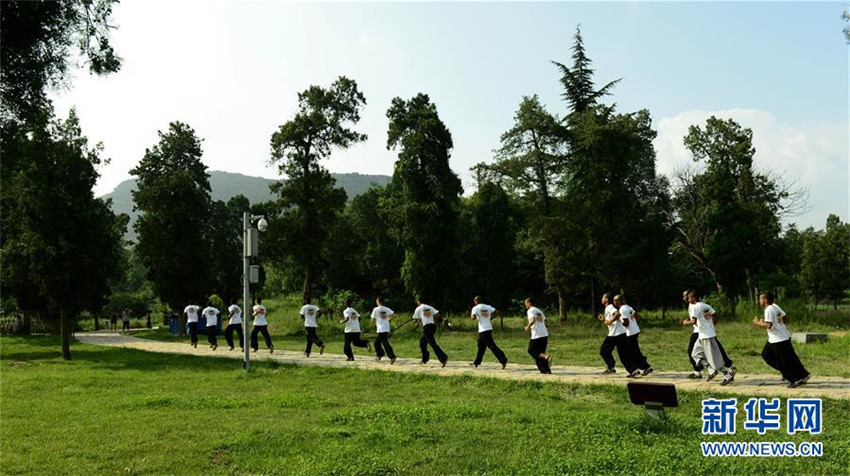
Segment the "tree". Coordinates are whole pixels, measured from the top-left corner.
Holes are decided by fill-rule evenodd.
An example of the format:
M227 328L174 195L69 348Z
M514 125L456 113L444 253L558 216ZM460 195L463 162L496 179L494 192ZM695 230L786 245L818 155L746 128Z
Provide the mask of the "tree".
M317 86L312 86L298 95L298 111L293 119L280 126L271 139L272 162L278 164L281 173L286 180L273 185L272 190L278 194L282 213L279 218L284 235L281 240L284 250L304 272L303 301L307 302L311 297L316 262L326 244L329 231L333 226L338 212L345 206L346 198L344 190L335 186L335 181L324 167L320 165L320 161L329 157L334 148L344 149L354 144L366 140L367 136L350 128L360 120L360 110L367 102L354 81L345 77L340 77L327 89Z
M779 214L783 208L782 201L789 195L767 176L756 171L753 166L752 130L742 127L734 121L710 117L705 127L691 126L684 142L693 155L695 162L706 161L705 171L697 174L685 173L680 175L675 200L679 223L677 227L678 245L684 248L713 279L718 293L726 296L733 311L735 296L747 288L752 296L758 288L757 277L761 264L767 260L780 233Z
M810 227L802 233L803 244L800 274L800 282L803 293L812 299L814 305L816 306L823 294L823 273L824 267L828 264L823 262L824 253L821 233L816 231Z
M571 68L555 61L551 62L563 73L560 81L564 89L562 95L569 107L569 114L582 113L591 107L599 104L599 99L610 94L610 90L622 79L613 80L597 90L592 79L594 71L591 67L592 61L587 57L579 24L576 28L572 50L573 64Z
M830 214L827 220L826 227L822 236L822 249L823 255L821 260L823 264L822 273L822 290L825 297L831 300L835 309L837 309L838 301L844 297L846 291L850 285L850 224L843 224L837 215Z
M138 189L132 193L136 209L141 213L134 227L139 237L136 251L145 267L147 277L153 284L154 293L173 310L180 311L188 302L204 300L211 288L210 267L210 226L211 206L209 176L206 167L201 161L202 152L201 141L189 125L173 121L166 132L158 131L159 142L146 151L140 163L130 172L136 176Z
M102 75L118 71L121 62L109 42L109 33L114 27L109 23L114 0L42 1L6 1L0 10L0 62L0 118L1 122L31 120L50 108L46 94L47 90L66 84L67 73L72 67L71 53L75 46L87 59L90 71Z
M231 299L240 297L242 289L241 280L243 271L242 254L242 229L243 213L249 210L250 202L244 195L236 195L226 202L220 201L214 201L211 205L210 222L208 226L209 231L210 257L208 272L212 279L212 293L221 297L228 305Z
M453 146L451 133L439 117L436 106L426 94L420 93L409 100L394 98L387 114L389 121L387 149L398 150L398 158L395 164L392 182L388 186L389 196L381 202L382 215L386 218L391 235L406 252L401 272L402 279L408 291L429 300L447 301L454 277L457 258L457 223L459 212L459 197L462 191L460 180L449 166L450 152Z
M117 277L120 270L122 238L127 221L127 216L116 217L111 211L108 203L94 197L91 189L98 177L96 168L101 162L102 144L89 149L88 141L82 134L76 114L73 109L66 121L52 123L50 128L26 138L18 138L27 166L17 171L10 181L4 219L14 224L15 234L5 236L2 250L4 275L8 270L19 278L21 273L26 273L25 279L34 287L49 309L56 310L59 314L63 359L70 360L70 338L76 313L84 309L99 310L109 292L109 283Z
M461 257L462 269L457 270L461 277L459 282L463 284L460 298L462 303L468 303L471 296L480 295L497 307L503 309L509 304L514 285L514 261L515 257L514 244L517 230L515 224L513 204L504 189L494 182L485 182L480 184L476 193L463 203L461 218L463 225L459 229L459 237L462 244Z

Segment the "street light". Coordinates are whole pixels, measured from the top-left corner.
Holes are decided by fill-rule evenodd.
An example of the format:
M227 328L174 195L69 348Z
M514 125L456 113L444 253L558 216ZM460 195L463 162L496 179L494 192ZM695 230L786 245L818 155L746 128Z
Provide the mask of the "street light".
M263 232L268 228L268 223L263 215L255 216L246 211L243 216L243 325L243 338L244 358L243 367L247 373L250 366L250 346L248 322L248 310L252 308L250 302L250 284L258 282L258 277L252 280L250 258L258 255L258 242L259 232ZM252 227L255 220L257 223L257 228Z

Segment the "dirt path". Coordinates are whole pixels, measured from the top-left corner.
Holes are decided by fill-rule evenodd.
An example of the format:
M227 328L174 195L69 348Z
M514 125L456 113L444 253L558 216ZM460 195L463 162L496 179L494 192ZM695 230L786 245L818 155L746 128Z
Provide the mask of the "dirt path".
M252 355L252 362L272 360L282 363L403 372L411 372L441 375L475 375L487 377L521 380L557 381L565 383L606 384L624 385L630 381L621 373L610 375L600 375L600 368L557 365L557 359L550 375L541 375L534 365L509 363L504 371L496 362L486 362L477 368L472 368L466 361L460 362L449 361L445 368L441 368L438 362L434 361L425 366L418 365L419 359L409 358L400 358L391 366L388 360L375 361L374 357L360 355L355 362L347 362L342 354L313 354L309 359L299 352L278 350L271 354L266 349ZM825 397L850 399L850 379L839 377L825 377L813 376L809 383L796 389L787 389L776 374L750 374L738 373L733 384L723 387L719 386L720 376L712 382L689 380L685 372L656 371L649 376L637 380L658 383L672 383L682 390L716 390L720 392L753 396L780 397ZM102 332L79 332L75 334L76 339L87 344L121 347L154 352L236 359L241 360L243 356L238 350L228 351L226 347L211 352L206 343L199 343L197 350L186 343L178 343L157 341L100 331Z

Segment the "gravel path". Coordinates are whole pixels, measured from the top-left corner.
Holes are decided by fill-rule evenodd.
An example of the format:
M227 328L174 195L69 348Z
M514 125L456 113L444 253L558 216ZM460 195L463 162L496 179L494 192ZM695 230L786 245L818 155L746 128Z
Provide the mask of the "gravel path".
M625 378L625 374L601 375L599 367L583 367L559 365L556 355L551 375L541 375L531 362L509 363L504 371L497 362L486 362L477 368L472 368L467 361L449 361L444 369L436 360L420 367L418 358L398 358L393 366L386 358L379 362L369 355L356 355L354 362L345 361L345 355L327 353L320 355L316 351L309 359L299 352L278 350L271 354L265 349L252 354L252 362L272 360L282 363L402 372L411 372L441 375L474 375L495 378L522 380L557 381L565 383L608 384L624 385L633 380ZM649 376L636 380L657 383L673 383L681 390L715 390L719 392L752 396L781 397L825 397L850 399L850 379L841 377L829 377L813 376L808 384L795 389L788 389L777 374L747 374L739 372L731 385L720 387L721 376L710 382L688 379L686 372L657 370ZM128 348L152 352L180 354L241 360L243 356L240 350L228 351L226 345L212 352L204 341L195 349L186 343L164 342L101 331L97 332L79 332L74 335L78 341L89 344Z

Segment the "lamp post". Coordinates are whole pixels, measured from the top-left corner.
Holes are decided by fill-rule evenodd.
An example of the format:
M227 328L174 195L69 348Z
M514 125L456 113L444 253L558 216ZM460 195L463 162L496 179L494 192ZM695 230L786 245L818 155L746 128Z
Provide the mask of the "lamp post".
M243 367L247 374L250 366L250 342L248 320L249 309L252 309L250 302L250 286L251 282L258 282L251 279L250 270L251 272L250 258L258 255L258 240L259 232L267 230L268 224L263 215L257 216L252 215L246 211L243 216L243 323L243 341L244 355ZM253 228L253 222L257 219L257 228Z

